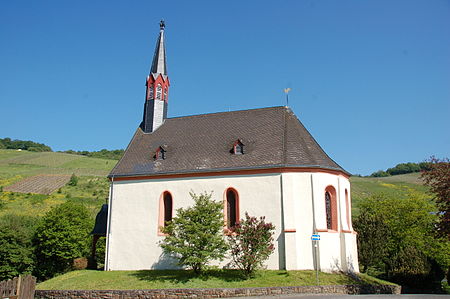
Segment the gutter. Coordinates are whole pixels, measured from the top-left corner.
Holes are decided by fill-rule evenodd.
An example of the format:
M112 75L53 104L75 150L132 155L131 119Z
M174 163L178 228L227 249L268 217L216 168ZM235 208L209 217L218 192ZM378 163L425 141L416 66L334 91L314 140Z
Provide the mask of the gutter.
M107 178L117 177L115 178L130 177L150 176L186 174L190 174L214 172L239 171L246 170L274 169L275 168L311 168L321 170L327 170L336 171L348 176L352 174L346 171L341 168L325 167L318 165L294 165L281 164L277 165L268 165L248 167L228 168L215 168L188 170L171 171L154 173L139 173L117 174L109 174Z

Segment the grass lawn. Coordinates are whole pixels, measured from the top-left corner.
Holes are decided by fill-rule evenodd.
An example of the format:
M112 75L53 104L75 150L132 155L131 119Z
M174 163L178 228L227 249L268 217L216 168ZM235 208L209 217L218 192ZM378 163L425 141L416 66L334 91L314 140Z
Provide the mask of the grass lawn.
M231 288L254 287L289 286L316 285L316 277L314 271L281 271L269 270L259 271L255 277L250 279L243 279L238 271L234 270L211 270L199 277L195 275L192 271L172 270L151 270L129 271L106 271L82 270L67 273L38 284L36 289L45 290L87 290L122 289L156 289L179 288ZM338 274L320 273L319 278L321 285L366 284L393 284L365 275L360 275L361 280L357 281L343 274Z

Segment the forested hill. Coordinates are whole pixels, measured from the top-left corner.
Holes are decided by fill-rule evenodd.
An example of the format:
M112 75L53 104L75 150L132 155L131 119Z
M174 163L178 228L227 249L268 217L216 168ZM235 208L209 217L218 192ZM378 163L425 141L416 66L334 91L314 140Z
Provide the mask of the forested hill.
M27 141L16 139L7 138L0 138L0 149L5 149L26 150L32 152L52 152L51 147L42 143L38 143L33 141ZM60 152L70 154L82 155L88 157L106 159L119 160L122 156L125 150L121 149L112 150L102 149L98 151L77 151L69 149L71 150L59 151Z
M53 150L48 146L44 144L31 141L26 141L8 138L5 138L1 139L0 137L0 149L9 149L26 150L36 152L49 152Z
M414 173L429 170L430 168L430 162L425 162L415 163L409 162L407 163L402 163L398 164L395 166L384 171L385 170L379 170L371 174L370 177L386 177L394 175L399 175L403 174Z

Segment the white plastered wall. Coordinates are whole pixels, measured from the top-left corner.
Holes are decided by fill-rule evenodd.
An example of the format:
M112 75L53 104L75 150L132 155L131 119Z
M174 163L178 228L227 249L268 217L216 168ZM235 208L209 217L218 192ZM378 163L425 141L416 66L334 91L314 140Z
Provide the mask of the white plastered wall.
M281 232L280 178L279 174L264 174L264 175L188 178L136 181L119 181L114 184L108 245L107 270L165 269L175 267L170 260L163 258L161 249L157 244L163 237L158 235L158 224L159 200L162 193L167 190L172 194L174 214L177 208L190 206L194 203L189 195L190 190L196 193L213 191L212 199L223 202L226 189L231 187L238 191L240 216L244 217L246 211L253 216L265 216L267 221L272 223L276 226L275 241L276 250L270 257L266 264L269 269L279 269L284 260L284 251L283 236Z
M253 216L266 216L266 220L273 223L276 227L275 240L275 251L266 263L268 269L314 269L314 250L310 235L314 233L313 208L317 229L326 229L326 224L324 192L327 186L333 186L337 194L339 228L337 232L320 232L319 252L320 270L325 271L348 270L358 272L356 237L348 223L345 196L346 188L350 199L350 185L348 179L342 176L325 173L297 173L248 175L168 179L160 180L122 181L114 182L113 199L110 205L111 211L110 228L108 242L107 270L167 269L175 267L171 261L162 257L162 251L158 244L163 237L158 235L159 200L164 190L172 193L174 214L177 208L191 206L193 202L189 195L190 190L197 193L214 191L212 199L223 201L226 190L231 187L238 191L240 218L243 218L246 212ZM219 264L225 266L227 260Z
M320 270L329 272L332 271L348 271L359 272L357 256L356 241L356 236L351 227L351 218L347 218L348 213L350 217L351 204L350 206L350 182L346 177L327 173L312 173L314 200L315 219L316 227L322 239L318 242L319 248ZM331 185L336 191L336 196L338 224L338 231L327 230L325 203L325 189ZM349 204L347 209L345 194L345 190L347 190Z

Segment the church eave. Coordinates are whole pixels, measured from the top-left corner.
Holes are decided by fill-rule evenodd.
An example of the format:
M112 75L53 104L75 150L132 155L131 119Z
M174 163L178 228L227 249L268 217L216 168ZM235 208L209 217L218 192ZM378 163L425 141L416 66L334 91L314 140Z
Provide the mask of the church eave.
M188 177L197 176L208 176L231 175L235 175L239 173L243 174L262 173L274 173L297 172L322 172L334 174L340 174L348 178L352 174L340 168L325 167L318 165L283 165L266 165L249 167L205 169L185 170L161 172L149 173L138 173L116 174L110 173L108 176L109 179L132 180L136 180L156 177L157 178L175 176L184 176Z

